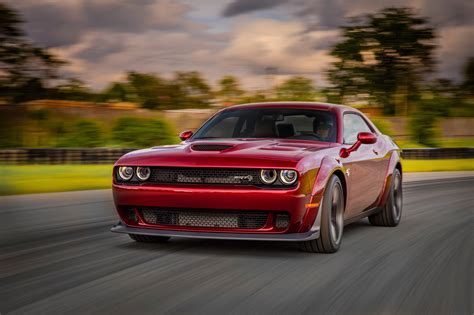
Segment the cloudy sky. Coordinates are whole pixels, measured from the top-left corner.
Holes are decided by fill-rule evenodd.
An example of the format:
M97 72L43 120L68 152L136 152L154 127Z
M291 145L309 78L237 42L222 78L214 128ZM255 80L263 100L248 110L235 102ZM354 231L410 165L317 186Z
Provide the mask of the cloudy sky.
M38 44L53 49L57 54L70 61L66 72L82 79L94 88L101 88L111 81L122 79L125 71L132 70L158 73L168 77L173 71L198 70L214 83L221 75L232 74L241 77L246 87L252 89L264 88L269 83L264 70L269 67L276 67L278 73L274 79L280 80L290 75L300 74L310 77L320 85L324 84L324 71L332 59L327 55L328 50L338 39L339 33L337 27L343 23L346 17L369 13L386 6L411 6L420 14L429 18L438 31L439 47L436 52L439 61L438 70L440 76L459 80L462 67L468 57L474 55L474 0L220 0L34 0L6 0L8 4L20 11L26 21L25 29L32 40Z

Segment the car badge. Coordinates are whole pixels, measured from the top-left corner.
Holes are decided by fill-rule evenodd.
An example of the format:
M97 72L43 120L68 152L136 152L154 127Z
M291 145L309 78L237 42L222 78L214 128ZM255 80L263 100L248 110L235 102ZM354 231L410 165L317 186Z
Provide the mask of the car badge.
M243 181L250 182L253 180L253 176L251 175L241 175L239 176L234 176L233 178L237 180Z

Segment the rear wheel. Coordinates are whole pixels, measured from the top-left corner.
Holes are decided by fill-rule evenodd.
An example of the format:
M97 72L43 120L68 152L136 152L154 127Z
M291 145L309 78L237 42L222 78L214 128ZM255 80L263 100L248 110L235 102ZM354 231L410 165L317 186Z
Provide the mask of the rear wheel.
M402 179L400 171L397 169L395 169L392 178L392 182L387 200L381 211L373 215L369 216L369 220L372 225L381 226L388 226L392 227L398 225L400 221L402 213L402 205L403 201L402 188Z
M335 175L333 175L328 182L325 192L323 196L322 205L320 208L321 214L320 237L317 239L308 241L300 242L300 248L305 251L316 253L332 253L337 251L340 247L344 225L344 193L340 179Z
M129 237L133 240L137 242L152 243L162 243L168 241L170 238L171 237L159 236L142 235L136 234L129 234Z

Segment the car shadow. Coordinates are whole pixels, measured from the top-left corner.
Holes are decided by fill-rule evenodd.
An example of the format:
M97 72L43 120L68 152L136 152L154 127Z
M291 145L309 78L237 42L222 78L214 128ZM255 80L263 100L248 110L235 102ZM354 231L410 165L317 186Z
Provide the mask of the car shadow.
M251 256L256 257L260 256L286 258L287 257L294 257L294 255L307 256L313 256L314 254L305 252L300 250L297 243L293 242L252 241L232 240L199 239L173 238L165 243L136 243L124 235L126 241L117 245L119 248L134 251L158 251L167 253L180 252L189 255L207 255L230 256ZM366 218L346 226L344 229L343 242L364 232L372 227ZM345 250L344 246L340 249Z

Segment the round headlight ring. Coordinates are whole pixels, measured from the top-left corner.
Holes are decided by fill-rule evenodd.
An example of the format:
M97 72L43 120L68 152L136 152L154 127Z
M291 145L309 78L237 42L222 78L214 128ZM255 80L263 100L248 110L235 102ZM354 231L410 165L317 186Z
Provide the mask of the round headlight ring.
M280 173L280 180L283 184L287 185L291 185L295 183L297 181L298 175L296 171L294 170L281 170Z
M151 171L149 167L137 167L136 173L138 178L143 181L145 181L150 177Z
M277 171L273 169L262 169L260 173L260 178L262 181L264 183L269 185L274 183L276 181L277 177Z
M121 166L118 170L118 174L120 178L121 179L126 181L130 180L133 176L134 171L133 167L125 166Z

